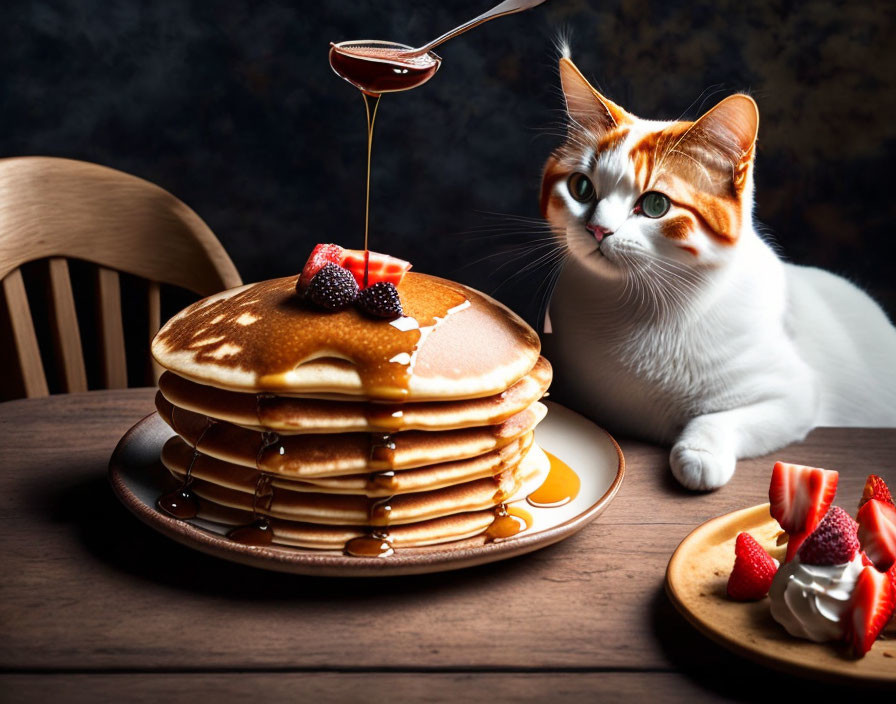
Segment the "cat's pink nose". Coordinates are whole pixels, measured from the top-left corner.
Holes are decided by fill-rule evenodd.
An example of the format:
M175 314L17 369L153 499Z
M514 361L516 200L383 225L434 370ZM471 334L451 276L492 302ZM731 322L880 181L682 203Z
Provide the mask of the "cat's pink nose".
M594 236L598 242L601 242L603 238L612 234L612 231L608 228L607 228L595 223L588 223L586 227Z

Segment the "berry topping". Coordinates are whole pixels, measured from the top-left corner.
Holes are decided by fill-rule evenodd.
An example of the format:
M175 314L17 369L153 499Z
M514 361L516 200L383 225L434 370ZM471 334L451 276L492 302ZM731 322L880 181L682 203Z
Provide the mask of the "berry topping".
M868 475L858 507L860 510L870 499L875 499L892 506L894 505L893 499L885 481L878 475Z
M771 557L749 533L742 532L737 537L735 545L735 563L727 585L727 593L733 599L740 601L758 600L766 596L768 592L778 568L778 562Z
M334 311L339 310L353 303L358 297L358 286L354 278L349 271L333 263L327 263L316 273L312 279L306 295L315 304L323 308Z
M839 474L835 471L780 462L775 463L769 489L770 510L771 514L789 535L788 547L785 561L789 561L795 555L803 541L813 532L827 512L835 496Z
M342 265L353 273L358 285L365 288L379 282L389 282L398 286L407 272L412 266L409 262L387 255L371 251L359 250L345 250ZM367 272L367 279L365 282L365 268Z
M798 553L800 561L805 564L821 566L843 564L851 561L854 557L859 548L859 541L856 533L857 525L850 515L840 507L835 506L830 509L816 529L810 534L802 544Z
M343 248L335 244L317 244L305 264L297 283L297 292L304 294L310 285L312 280L317 273L328 263L341 266L345 256Z
M393 318L404 315L397 288L393 283L381 281L361 291L358 300L358 305L362 310L371 315L384 318Z
M867 556L880 571L887 572L896 562L896 509L891 505L876 499L871 499L861 507L858 513L858 538L864 551Z
M855 654L860 657L869 651L877 637L890 620L896 607L896 592L887 575L878 571L873 567L867 565L859 575L852 594L846 637L851 644Z

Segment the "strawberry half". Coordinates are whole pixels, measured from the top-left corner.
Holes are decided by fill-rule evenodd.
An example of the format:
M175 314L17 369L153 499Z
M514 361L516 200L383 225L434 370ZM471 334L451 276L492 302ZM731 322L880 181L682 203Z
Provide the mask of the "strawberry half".
M851 644L856 655L860 657L867 653L880 633L890 620L896 607L896 593L887 575L870 566L866 566L859 575L853 591L850 606L850 616L847 626L846 638Z
M317 244L314 248L305 264L297 284L297 291L303 293L307 290L313 278L322 268L328 264L334 264L342 267L345 256L345 250L338 245L329 243L327 244Z
M858 536L862 548L867 556L880 571L887 572L896 562L896 507L875 499L871 499L861 507L857 517L859 525Z
M735 547L735 563L727 585L727 593L733 599L740 601L758 600L766 596L768 592L778 568L778 564L759 544L749 533L743 532L737 536Z
M408 262L391 256L371 251L359 250L345 250L343 266L351 271L359 285L363 288L381 282L387 282L398 286L412 265ZM367 271L367 279L365 282L365 267Z
M770 512L789 536L786 558L787 562L795 555L803 541L813 532L827 512L835 496L839 474L835 471L781 462L775 462L769 488Z
M861 509L869 500L874 499L881 501L892 506L894 505L893 499L886 483L880 476L871 474L867 477L862 496L857 509Z

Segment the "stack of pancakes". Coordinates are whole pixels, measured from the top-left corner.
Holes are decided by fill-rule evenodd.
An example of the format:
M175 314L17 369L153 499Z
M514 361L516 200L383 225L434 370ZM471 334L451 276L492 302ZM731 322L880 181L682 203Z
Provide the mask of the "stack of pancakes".
M195 516L234 527L228 535L242 542L345 550L352 554L382 554L396 547L431 545L488 533L507 502L526 495L544 481L550 463L533 439L534 428L547 411L539 401L551 381L551 366L541 357L538 336L517 315L483 294L440 278L408 273L398 287L405 315L392 321L369 317L353 308L333 313L314 308L295 293L295 278L276 279L229 290L191 305L168 322L153 341L152 354L165 369L156 402L160 415L176 433L163 448L161 460L176 480L172 493L160 498L160 506L181 519Z

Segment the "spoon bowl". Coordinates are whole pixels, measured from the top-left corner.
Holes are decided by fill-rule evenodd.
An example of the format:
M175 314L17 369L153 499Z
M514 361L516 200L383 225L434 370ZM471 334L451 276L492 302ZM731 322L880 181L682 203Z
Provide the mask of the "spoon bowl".
M443 59L433 52L410 56L414 48L400 43L377 40L355 40L330 44L329 62L335 73L370 96L403 91L417 87L428 81L436 73Z

